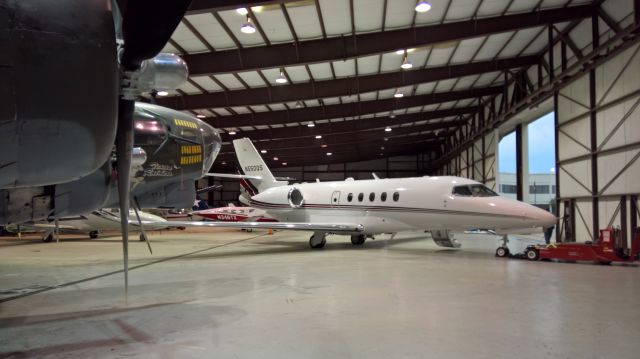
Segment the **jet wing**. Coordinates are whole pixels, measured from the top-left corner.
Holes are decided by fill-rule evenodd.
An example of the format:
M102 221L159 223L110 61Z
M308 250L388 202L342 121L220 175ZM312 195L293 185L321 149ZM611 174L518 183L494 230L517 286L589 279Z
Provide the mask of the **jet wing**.
M21 230L32 231L45 231L51 229L55 229L55 223L21 223L20 226ZM81 229L77 227L69 225L60 224L58 227L60 230L77 231ZM17 232L17 226L15 226L16 230Z
M156 222L151 222L143 221L142 223L145 227L152 228L158 225L174 227L214 227L225 228L248 229L264 229L287 230L310 231L333 233L351 233L364 231L364 227L359 224L346 224L312 223L298 223L276 222L228 222L178 221Z

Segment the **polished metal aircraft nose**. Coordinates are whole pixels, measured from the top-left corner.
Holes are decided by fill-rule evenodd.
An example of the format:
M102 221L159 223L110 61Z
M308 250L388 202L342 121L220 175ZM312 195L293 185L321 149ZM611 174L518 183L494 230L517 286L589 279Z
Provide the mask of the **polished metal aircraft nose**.
M202 134L203 142L204 159L202 172L203 176L209 171L219 152L221 148L222 142L221 138L217 131L211 126L202 121L198 120Z

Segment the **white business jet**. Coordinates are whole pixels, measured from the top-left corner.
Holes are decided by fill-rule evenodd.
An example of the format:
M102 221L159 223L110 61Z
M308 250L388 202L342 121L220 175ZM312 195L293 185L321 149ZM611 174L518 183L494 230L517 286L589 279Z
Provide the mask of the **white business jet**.
M548 212L528 204L500 196L481 183L466 178L447 176L383 179L353 180L291 184L275 178L249 139L245 138L232 141L244 175L208 174L214 176L243 179L249 186L249 198L243 199L252 207L262 209L270 216L277 219L283 227L289 222L304 223L314 232L309 241L311 248L321 248L325 245L327 233L346 234L351 236L351 242L355 245L362 245L366 239L377 234L416 230L430 230L434 240L439 246L460 247L450 232L481 228L502 234L511 233L524 233L542 229L549 233L556 223L556 217ZM339 227L341 231L332 231L321 228L313 229L315 223L325 227L329 223ZM503 245L502 250L509 251Z

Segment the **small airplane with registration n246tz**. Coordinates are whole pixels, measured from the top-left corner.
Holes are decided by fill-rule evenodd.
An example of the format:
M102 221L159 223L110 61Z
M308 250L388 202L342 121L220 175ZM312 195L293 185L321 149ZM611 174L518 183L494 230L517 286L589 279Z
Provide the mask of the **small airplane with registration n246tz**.
M367 238L377 234L416 230L429 230L438 246L459 247L451 232L480 228L494 231L499 234L514 233L529 233L542 229L548 237L557 220L553 214L529 204L503 197L476 181L459 177L448 176L380 179L376 176L369 180L354 180L350 178L340 181L288 184L275 178L249 139L244 138L233 141L239 164L244 173L239 175L209 173L213 176L241 179L249 196L239 198L246 204L265 212L285 225L289 222L308 223L308 229L315 231L308 242L312 248L321 248L325 245L327 233L336 233L312 228L315 223L330 223L345 229L336 234L349 234L354 245L362 245ZM506 250L505 246L497 249Z

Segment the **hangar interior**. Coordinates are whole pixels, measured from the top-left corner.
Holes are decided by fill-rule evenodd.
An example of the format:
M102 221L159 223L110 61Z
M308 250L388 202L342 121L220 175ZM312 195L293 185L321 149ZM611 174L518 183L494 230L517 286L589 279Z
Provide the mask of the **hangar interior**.
M530 122L553 111L556 183L556 242L594 241L605 226L619 226L628 246L638 225L640 184L640 0L431 0L429 12L417 12L415 0L325 0L279 1L195 0L163 51L179 54L189 66L189 80L177 90L155 96L156 103L200 118L219 130L224 145L210 172L233 173L239 170L232 143L233 139L250 137L276 175L305 182L371 178L373 172L383 178L450 175L471 178L498 191L498 144L505 135L515 132L517 199L528 198L527 133ZM598 357L637 358L640 329L638 266L606 266L502 260L492 256L497 240L489 235L461 234L462 250L444 250L424 241L424 232L380 237L359 249L337 240L322 251L309 251L304 233L188 230L151 235L155 253L151 259L144 244L132 247L133 276L127 303L122 303L118 239L62 241L58 244L4 242L0 247L0 270L6 291L0 292L0 357L212 357L527 357ZM197 181L196 188L222 185L204 196L215 207L238 201L238 181L211 177Z
M224 147L213 169L218 172L238 170L230 141L241 136L253 139L277 174L302 180L341 180L348 177L369 178L374 171L388 177L419 175L457 175L478 180L496 189L498 141L505 134L515 130L518 156L517 199L527 198L529 187L523 168L527 154L526 137L527 123L548 112L554 112L557 179L557 215L566 218L556 240L595 240L599 229L611 224L619 225L628 239L637 223L638 163L638 69L634 1L452 1L434 2L430 12L412 12L413 1L341 1L277 2L252 8L243 16L233 9L208 7L205 2L195 2L165 50L183 54L192 71L189 82L168 98L159 99L158 103L193 113L223 131ZM220 205L237 200L237 182L223 181L224 187L217 193L210 193L209 201ZM249 18L257 32L246 35L240 29Z

